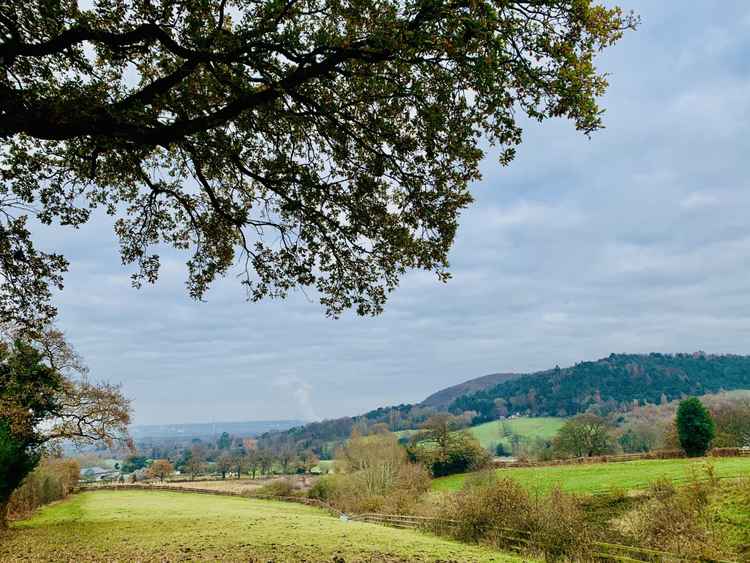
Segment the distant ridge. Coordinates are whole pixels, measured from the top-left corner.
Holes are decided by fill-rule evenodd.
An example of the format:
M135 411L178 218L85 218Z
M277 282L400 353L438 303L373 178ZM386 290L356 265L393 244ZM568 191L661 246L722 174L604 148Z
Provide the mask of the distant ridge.
M423 406L437 408L446 408L458 397L491 388L499 384L522 376L524 374L508 373L494 373L471 379L466 381L441 390L429 396L419 404Z
M264 421L218 422L154 425L135 425L130 427L131 436L136 439L153 438L194 438L209 437L226 432L232 435L246 437L258 435L271 431L284 431L296 426L304 425L304 421L296 420L270 420Z

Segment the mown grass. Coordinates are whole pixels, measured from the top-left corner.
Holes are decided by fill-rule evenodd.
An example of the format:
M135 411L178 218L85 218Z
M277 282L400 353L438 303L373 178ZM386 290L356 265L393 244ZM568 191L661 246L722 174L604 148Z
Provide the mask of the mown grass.
M371 524L341 521L316 508L281 502L185 493L146 491L99 491L79 494L65 501L46 507L28 520L15 523L7 536L0 541L0 561L165 561L188 560L211 561L332 561L339 563L357 561L516 561L520 560L479 546L469 546L415 531L394 529Z
M557 417L521 417L502 421L492 421L471 427L467 429L480 443L485 448L493 447L502 441L509 451L511 446L510 436L506 434L506 428L512 434L528 440L538 437L545 439L551 439L564 424L565 419ZM419 431L411 429L399 431L394 433L399 438L409 438Z
M672 480L680 480L689 477L692 471L702 473L706 463L713 463L717 477L750 476L750 457L736 458L682 459L662 460L648 460L612 463L578 464L555 466L497 469L498 475L515 479L530 490L542 492L549 491L558 484L562 490L574 493L585 494L614 489L628 490L645 488L652 482L662 477ZM439 491L460 490L468 474L460 474L433 480L432 489Z
M510 451L510 437L505 435L505 429L509 429L511 434L527 439L533 439L537 437L544 439L551 439L564 424L565 419L556 417L523 417L502 421L492 421L472 427L468 430L478 439L482 446L486 448L502 442Z

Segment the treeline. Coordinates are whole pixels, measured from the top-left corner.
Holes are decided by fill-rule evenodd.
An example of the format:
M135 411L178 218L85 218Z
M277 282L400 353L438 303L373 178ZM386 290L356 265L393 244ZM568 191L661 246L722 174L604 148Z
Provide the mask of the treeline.
M471 411L476 413L475 423L490 421L515 413L533 416L569 416L586 411L593 407L603 411L612 411L637 404L658 404L690 395L697 395L750 387L750 357L733 355L679 354L672 355L653 353L646 355L612 354L607 358L596 361L580 363L568 368L556 368L503 382L489 389L460 397L451 404L450 411L456 413Z
M683 449L676 423L679 406L686 400L633 408L626 412L612 412L603 416L593 409L568 419L555 436L545 439L540 437L523 438L510 435L511 451L505 451L502 443L497 446L497 455L512 455L522 461L543 461L573 457L586 457L625 453L645 453L661 450L668 452ZM705 406L715 432L709 442L710 446L727 452L750 446L750 391L733 391L693 398L688 401L698 401ZM502 433L505 424L499 426Z
M396 406L379 408L357 417L347 417L310 423L281 432L268 432L259 437L258 442L261 447L272 450L288 447L301 451L310 450L323 459L331 459L334 455L336 448L354 432L366 436L374 426L383 427L392 432L420 428L431 417L439 413L437 409L416 405L402 404Z

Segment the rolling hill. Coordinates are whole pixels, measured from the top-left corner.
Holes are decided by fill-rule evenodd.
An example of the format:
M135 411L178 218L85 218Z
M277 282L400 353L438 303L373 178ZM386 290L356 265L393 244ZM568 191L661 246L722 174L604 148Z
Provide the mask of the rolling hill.
M750 356L728 355L710 355L699 352L691 354L615 354L595 361L583 362L567 368L556 368L511 379L481 391L459 397L450 405L449 410L456 413L471 411L478 413L477 422L492 420L510 412L533 416L568 416L585 411L594 405L608 409L625 407L631 404L657 404L690 395L702 395L715 392L750 388Z
M270 432L260 438L266 445L293 444L304 449L311 448L324 457L332 453L336 443L348 438L355 426L363 430L375 424L383 424L395 432L418 428L428 418L438 412L461 413L468 410L477 413L474 424L480 424L513 413L534 417L562 417L574 415L595 406L605 409L622 409L634 404L658 404L690 395L698 395L738 389L750 389L750 356L728 355L711 355L700 352L689 354L613 354L605 358L528 374L498 373L482 376L438 391L419 403L378 408L356 417L347 417L311 423L282 432Z
M508 373L495 373L472 379L464 382L441 390L429 396L420 404L424 406L443 409L449 407L452 402L461 396L491 388L499 384L521 376L524 374Z

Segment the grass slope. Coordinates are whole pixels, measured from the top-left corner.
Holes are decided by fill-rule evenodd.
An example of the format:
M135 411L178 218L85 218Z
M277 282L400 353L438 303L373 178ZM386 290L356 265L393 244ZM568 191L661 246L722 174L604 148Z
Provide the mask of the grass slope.
M538 437L545 439L551 439L564 424L565 419L554 417L523 417L504 421L492 421L472 427L468 430L478 439L484 448L502 442L510 449L510 437L505 434L507 428L511 433L526 439L532 439Z
M697 471L702 475L706 461L713 463L718 477L740 476L745 477L750 476L750 457L732 458L650 460L610 463L498 469L498 476L515 479L530 490L545 492L559 484L562 489L571 492L585 494L615 488L619 488L624 490L645 488L650 483L661 477L673 480L679 480L687 477L691 471ZM433 480L433 489L440 491L459 490L462 486L467 474L460 474Z
M0 561L172 561L176 560L225 561L437 561L518 561L512 557L483 548L461 544L414 531L394 529L371 524L343 522L318 509L289 503L184 493L143 491L100 491L79 494L66 501L46 507L29 520L15 523L9 535L0 542Z

